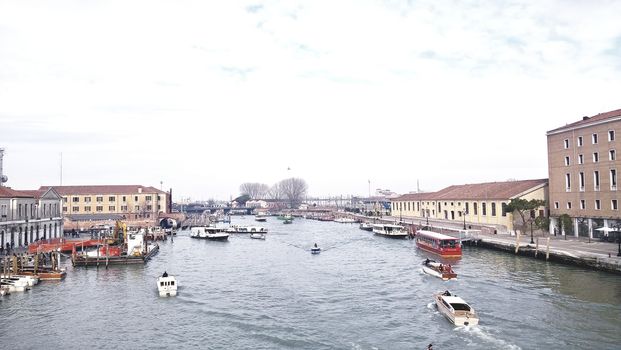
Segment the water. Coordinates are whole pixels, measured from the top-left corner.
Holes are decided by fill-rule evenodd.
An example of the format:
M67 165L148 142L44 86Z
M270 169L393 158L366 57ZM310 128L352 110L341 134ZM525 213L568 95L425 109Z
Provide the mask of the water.
M359 229L355 225L297 219L289 226L271 217L267 223L259 223L271 229L266 241L249 239L247 235L233 235L227 243L191 239L183 231L171 241L161 243L160 253L144 266L117 266L106 269L68 267L68 276L64 282L42 282L31 291L0 298L0 327L2 349L82 348L99 349L133 348L270 349L425 349L430 342L437 349L587 349L617 349L621 339L621 277L477 248L465 248L463 258L454 264L459 280L445 282L420 272L420 262L429 256L416 248L413 241L387 239ZM455 327L438 313L432 301L432 292L450 289L470 303L480 314L480 325L475 327ZM164 270L178 278L180 286L178 297L162 298L157 296L156 279ZM316 242L325 250L320 255L310 255L309 248ZM233 223L256 224L251 217L235 217Z

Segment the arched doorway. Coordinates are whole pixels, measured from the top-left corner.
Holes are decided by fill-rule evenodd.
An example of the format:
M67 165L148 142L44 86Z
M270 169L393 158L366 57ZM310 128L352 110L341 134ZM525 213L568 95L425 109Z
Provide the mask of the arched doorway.
M45 225L42 227L44 228L43 235L43 239L47 239L47 226Z
M37 224L36 229L36 239L39 240L40 238L40 228Z

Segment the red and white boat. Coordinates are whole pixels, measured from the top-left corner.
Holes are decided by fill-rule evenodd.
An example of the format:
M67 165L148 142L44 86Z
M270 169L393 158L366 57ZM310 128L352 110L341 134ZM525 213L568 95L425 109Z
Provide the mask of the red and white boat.
M462 251L461 244L458 238L457 238L439 233L426 230L420 230L416 232L416 241L417 247L429 252L445 257L462 257Z

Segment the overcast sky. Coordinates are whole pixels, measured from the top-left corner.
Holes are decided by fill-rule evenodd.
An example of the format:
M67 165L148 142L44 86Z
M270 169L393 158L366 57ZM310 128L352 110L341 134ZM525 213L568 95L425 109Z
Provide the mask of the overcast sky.
M0 147L6 148L4 171L14 189L31 189L60 183L60 153L63 160L62 185L137 184L174 189L175 201L182 197L227 199L238 194L241 182L275 183L290 176L305 178L311 195L368 194L369 186L404 193L415 190L418 179L421 190L438 190L449 185L547 177L546 131L589 116L621 108L621 1L436 1L128 1L0 1Z

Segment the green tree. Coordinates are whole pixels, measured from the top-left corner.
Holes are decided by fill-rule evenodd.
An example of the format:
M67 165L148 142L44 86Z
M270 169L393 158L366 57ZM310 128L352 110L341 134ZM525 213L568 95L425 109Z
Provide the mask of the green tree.
M562 233L564 229L565 235L569 235L573 234L573 228L572 221L571 217L567 214L563 214L559 216L559 229Z
M535 223L536 227L543 231L548 231L549 233L550 220L548 217L540 216L539 216L535 219Z
M526 232L528 225L528 219L532 215L528 214L538 208L546 205L546 201L542 200L534 199L528 200L520 198L513 198L508 204L505 211L512 213L517 212L522 222L517 224L521 229L522 232Z

